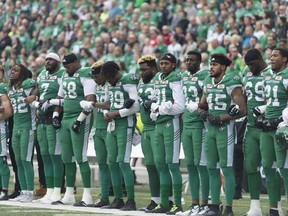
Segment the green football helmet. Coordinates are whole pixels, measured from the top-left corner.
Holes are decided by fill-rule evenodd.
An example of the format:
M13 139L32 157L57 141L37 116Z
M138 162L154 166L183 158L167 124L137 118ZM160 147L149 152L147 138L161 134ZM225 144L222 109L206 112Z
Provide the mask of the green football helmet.
M280 147L284 149L288 149L288 125L284 125L286 126L280 126L276 131L276 139L277 143Z

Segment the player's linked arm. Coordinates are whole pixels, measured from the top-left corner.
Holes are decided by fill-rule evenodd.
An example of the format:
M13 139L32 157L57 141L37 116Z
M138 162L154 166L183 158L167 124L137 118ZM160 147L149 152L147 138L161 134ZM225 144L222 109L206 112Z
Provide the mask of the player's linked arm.
M12 116L13 112L11 104L9 97L5 94L1 96L1 103L2 103L0 107L0 120L5 120L11 116Z
M243 117L247 114L247 109L246 105L245 98L242 87L235 87L231 93L231 97L234 103L239 106L239 111L238 113L234 115L228 114L229 113L220 116L220 118L221 122L226 121L237 119Z

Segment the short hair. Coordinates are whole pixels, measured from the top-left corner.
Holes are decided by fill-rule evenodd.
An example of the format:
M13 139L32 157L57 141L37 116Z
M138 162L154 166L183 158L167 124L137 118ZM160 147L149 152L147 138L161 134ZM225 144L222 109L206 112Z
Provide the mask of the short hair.
M214 62L218 63L222 65L229 66L232 62L233 61L224 54L222 53L214 53L216 54L212 54L210 60L210 62Z
M141 56L138 60L137 63L138 65L146 63L149 67L154 68L152 67L157 67L156 57L155 57L151 55L143 55L145 56Z
M200 62L202 62L202 57L200 52L198 51L190 50L192 51L188 51L187 54L188 55L195 55Z
M286 57L287 59L286 64L288 62L288 49L281 47L277 47L272 50L276 50L279 51L281 56L284 57Z
M105 79L109 77L114 77L119 70L120 72L120 68L119 66L116 62L112 61L108 61L102 66L101 73L101 74Z

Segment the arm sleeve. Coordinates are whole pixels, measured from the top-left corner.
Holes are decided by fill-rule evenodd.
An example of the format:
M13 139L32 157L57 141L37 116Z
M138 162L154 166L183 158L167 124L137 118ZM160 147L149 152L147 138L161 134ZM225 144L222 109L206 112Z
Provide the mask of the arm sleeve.
M183 87L180 81L176 82L173 82L169 84L171 89L172 89L172 94L174 101L173 106L172 104L172 108L168 113L160 104L159 109L159 114L162 115L178 115L184 112L185 108L185 99L183 91Z
M80 79L84 89L84 96L91 95L95 95L96 93L95 88L96 90L96 84L94 80L90 78L85 77L81 77Z
M58 94L57 95L62 98L64 98L64 93L63 89L62 78L60 83L58 79L59 87Z
M138 112L140 107L139 106L138 96L137 89L136 85L131 85L125 85L123 86L125 91L128 93L130 99L134 99L135 101L133 105L128 109L124 108L124 109L119 110L119 113L121 117L125 117L136 113Z

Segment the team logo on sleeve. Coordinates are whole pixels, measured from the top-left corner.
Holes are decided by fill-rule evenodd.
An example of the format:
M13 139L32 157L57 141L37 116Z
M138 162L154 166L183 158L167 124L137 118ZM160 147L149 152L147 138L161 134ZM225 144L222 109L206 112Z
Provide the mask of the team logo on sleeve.
M76 73L72 76L77 77L79 77L79 75L80 74Z
M192 77L192 81L194 81L194 82L198 80L198 77Z
M213 87L212 84L208 84L207 87L208 88L212 88Z
M280 81L282 78L282 76L277 76L276 75L275 80Z
M57 78L57 76L51 76L50 79L52 80L56 80Z
M46 79L46 77L47 76L43 75L41 77L42 80Z
M187 81L188 79L188 77L183 77L183 81Z
M240 80L240 77L236 75L232 78L235 80Z
M271 76L268 76L264 79L266 80L270 80L271 78Z
M21 88L17 90L18 93L22 93L23 92L23 88Z
M164 80L163 82L162 80L162 84L167 85L169 81L168 80Z
M251 77L253 74L250 72L248 72L247 75L247 77Z
M220 84L220 86L219 84L217 88L220 89L224 89L225 87L225 85L224 84Z

